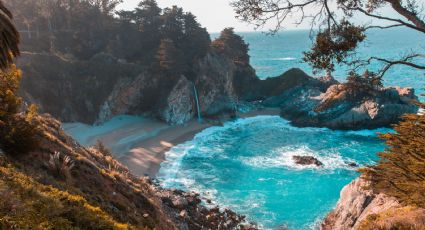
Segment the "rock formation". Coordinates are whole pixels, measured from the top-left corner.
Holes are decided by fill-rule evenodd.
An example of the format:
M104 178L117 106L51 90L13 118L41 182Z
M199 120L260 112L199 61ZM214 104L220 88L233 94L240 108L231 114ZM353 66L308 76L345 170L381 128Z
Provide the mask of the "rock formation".
M342 189L338 203L334 210L326 217L322 224L322 230L339 230L372 229L392 229L393 226L405 227L410 226L424 226L425 222L425 210L413 207L405 206L399 203L395 198L382 194L377 194L368 188L368 182L360 178L353 181ZM415 228L399 228L402 229L417 229Z
M315 165L319 167L323 165L323 163L319 161L319 160L314 157L310 156L293 156L293 159L296 164L303 165Z
M351 92L348 83L339 83L336 81L323 78L318 78L304 77L298 73L298 82L278 96L273 96L266 99L264 103L268 105L281 107L281 117L290 120L295 126L308 126L325 127L333 129L348 129L352 130L361 129L371 129L381 127L387 127L399 121L400 117L404 114L409 113L417 113L418 109L415 103L417 99L412 88L401 88L397 87L381 88L374 89L367 93L357 89L358 92ZM285 75L281 76L288 78L292 75Z
M182 124L197 116L194 85L198 92L201 115L208 118L225 113L234 113L239 104L255 102L261 106L281 108L281 115L297 126L315 126L336 129L361 129L388 126L398 121L400 116L406 113L416 113L418 109L413 102L417 100L413 89L395 87L374 89L372 94L364 95L360 93L355 97L351 96L346 83L340 83L330 77L316 78L311 77L299 69L292 69L277 77L261 80L256 77L254 69L248 64L237 64L224 55L212 51L195 63L193 76L182 76L171 79L154 74L149 70L138 65L122 62L106 54L100 54L87 61L68 60L58 56L47 54L24 54L18 63L25 73L22 85L22 94L26 100L40 105L41 111L50 113L65 122L73 122L77 121L87 123L104 122L116 115L127 114L138 115L147 114L172 124Z

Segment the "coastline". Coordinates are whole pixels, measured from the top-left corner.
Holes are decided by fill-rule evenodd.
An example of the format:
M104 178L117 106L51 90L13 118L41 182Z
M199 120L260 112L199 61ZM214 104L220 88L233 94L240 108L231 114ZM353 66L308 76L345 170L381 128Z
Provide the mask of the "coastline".
M68 124L64 125L66 131L72 134L74 132L73 136L78 135L85 134L84 136L76 139L81 143L86 146L94 145L97 140L101 140L104 144L110 148L113 153L115 158L128 167L133 174L139 176L147 176L154 178L158 172L161 164L165 159L165 153L173 147L177 145L193 139L196 134L207 128L220 125L232 119L229 117L225 117L219 121L206 121L202 123L198 123L196 118L183 125L175 125L171 126L163 122L149 119L142 119L131 123L119 125L116 127L107 129L102 132L94 132L93 135L87 135L87 130L81 129L76 132L78 124ZM245 113L237 113L237 118L246 118L264 115L280 115L280 108L265 108L253 110ZM84 129L90 129L90 126L85 126Z

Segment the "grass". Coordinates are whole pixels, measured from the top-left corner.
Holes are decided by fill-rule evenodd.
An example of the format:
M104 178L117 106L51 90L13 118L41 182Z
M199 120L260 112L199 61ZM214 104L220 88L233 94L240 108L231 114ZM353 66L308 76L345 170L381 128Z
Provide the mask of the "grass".
M135 227L124 223L120 223L116 221L99 207L90 204L86 199L79 195L73 195L66 191L62 191L54 187L41 184L30 177L19 171L3 157L0 157L0 228L3 229L97 229L135 229Z

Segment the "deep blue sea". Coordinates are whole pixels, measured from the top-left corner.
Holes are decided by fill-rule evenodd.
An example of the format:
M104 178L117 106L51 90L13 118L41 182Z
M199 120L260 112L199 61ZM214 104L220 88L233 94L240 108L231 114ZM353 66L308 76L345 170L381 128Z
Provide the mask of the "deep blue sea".
M166 187L197 191L222 207L229 207L257 223L264 229L277 229L284 227L291 229L315 229L322 218L335 206L342 188L360 174L347 164L355 163L361 166L372 164L378 159L376 153L385 149L384 143L377 138L376 132L388 132L390 129L354 131L334 131L318 128L294 128L283 118L272 116L261 116L228 122L224 126L209 128L196 135L194 139L171 149L166 155L166 161L162 164L158 177L162 185ZM241 34L250 45L251 62L261 78L277 76L290 68L297 67L312 75L311 67L302 62L302 52L308 50L311 44L308 31L288 31L275 36L269 36L259 33L245 33ZM423 36L415 32L397 29L384 31L377 30L369 33L368 41L359 48L358 56L366 57L371 55L389 58L395 58L410 50L424 49L425 41ZM418 93L424 93L422 89L425 84L424 72L398 65L389 71L385 78L385 86L397 85L414 87ZM303 167L295 165L292 159L293 155L313 156L323 162L323 167ZM346 68L340 66L334 74L337 79L342 80L346 78ZM375 69L379 66L375 64L370 68Z

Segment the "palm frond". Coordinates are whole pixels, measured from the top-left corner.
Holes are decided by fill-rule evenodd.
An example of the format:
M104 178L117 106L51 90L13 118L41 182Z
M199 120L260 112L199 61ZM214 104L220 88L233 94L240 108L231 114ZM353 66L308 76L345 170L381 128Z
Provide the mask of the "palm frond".
M0 1L0 69L3 70L7 68L12 64L13 58L19 55L20 53L18 45L20 41L20 37L18 32L16 28L12 22L12 15L10 11L4 6L3 2Z

